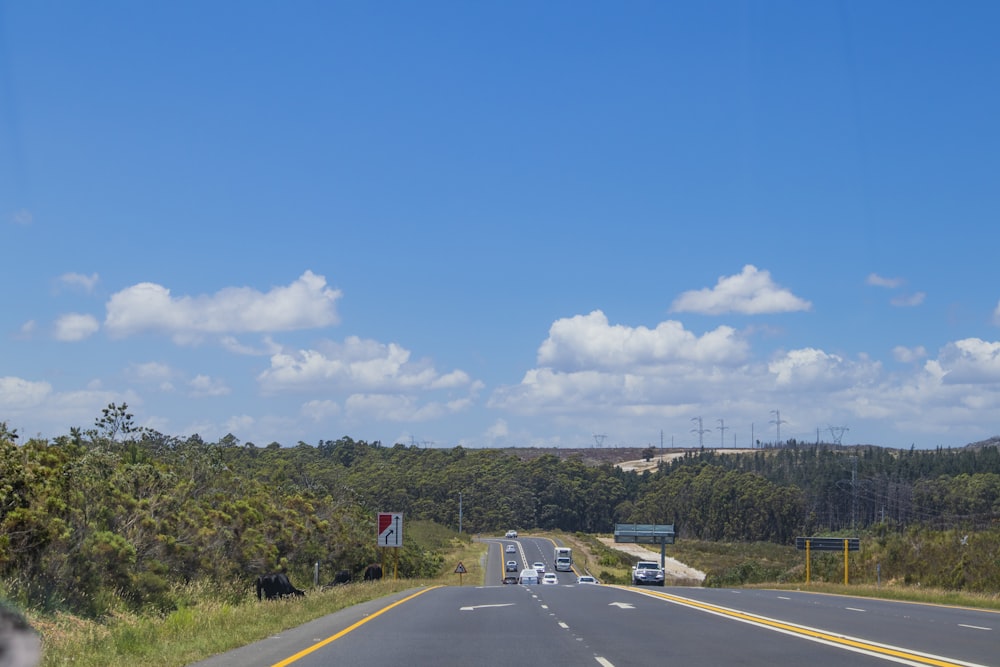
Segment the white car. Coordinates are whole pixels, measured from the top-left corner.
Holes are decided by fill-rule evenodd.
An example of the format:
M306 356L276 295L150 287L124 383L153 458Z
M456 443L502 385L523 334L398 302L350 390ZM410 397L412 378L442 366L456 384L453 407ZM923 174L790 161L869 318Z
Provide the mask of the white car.
M554 585L559 583L557 577L555 573L550 572L543 575L541 583L544 585Z
M515 530L508 530L504 536L508 539L516 539L517 537L517 531Z
M515 545L511 544L507 544L505 548L505 552L508 553L515 553L516 549Z
M508 560L505 565L505 572L516 572L518 568L518 563L513 560Z
M537 585L539 582L539 575L537 571L530 568L526 568L519 573L518 583L525 585Z
M590 585L599 584L595 577L587 575L582 575L584 576L579 576L577 580L577 584L592 584Z
M536 570L539 574L544 574L546 569L543 562L538 561L531 564L531 568Z

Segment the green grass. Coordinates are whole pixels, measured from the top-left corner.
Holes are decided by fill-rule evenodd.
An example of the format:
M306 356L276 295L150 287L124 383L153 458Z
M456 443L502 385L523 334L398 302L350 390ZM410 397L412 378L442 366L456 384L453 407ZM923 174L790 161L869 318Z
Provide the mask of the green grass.
M358 582L321 591L309 591L307 596L261 603L252 595L235 604L209 588L187 587L181 595L191 603L164 616L143 616L122 613L98 622L62 613L46 615L26 614L43 639L42 667L70 665L77 667L180 667L265 638L274 634L359 603L414 588L441 585L467 585L481 585L485 575L483 564L487 546L448 532L435 536L446 555L438 577L418 580L386 578L378 582ZM468 571L461 578L453 572L460 560Z

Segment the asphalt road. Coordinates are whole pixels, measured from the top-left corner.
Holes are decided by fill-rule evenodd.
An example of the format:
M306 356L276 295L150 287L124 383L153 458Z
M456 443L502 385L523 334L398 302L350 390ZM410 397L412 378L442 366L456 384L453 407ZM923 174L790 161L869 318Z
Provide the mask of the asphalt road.
M804 593L694 588L645 588L575 585L575 578L560 572L561 585L500 585L504 561L512 558L500 546L511 541L497 540L487 559L487 581L497 585L429 588L359 605L225 655L198 663L198 667L232 667L362 665L369 667L407 664L419 666L518 665L627 667L669 664L696 667L721 665L835 667L895 664L949 666L1000 665L1000 613ZM551 542L524 537L516 542L519 565L541 559L551 568Z

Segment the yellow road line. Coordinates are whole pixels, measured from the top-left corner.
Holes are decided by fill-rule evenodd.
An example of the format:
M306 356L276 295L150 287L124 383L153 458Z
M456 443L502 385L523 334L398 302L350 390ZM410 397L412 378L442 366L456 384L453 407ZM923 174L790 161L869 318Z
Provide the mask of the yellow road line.
M917 665L930 665L936 667L985 667L971 663L949 660L938 657L834 634L743 612L661 592L651 591L642 591L642 593L675 603L743 621L764 626L791 634L805 637L817 641L843 646L853 650L881 655L900 660L906 660Z
M384 613L429 591L441 586L433 586L417 592L407 597L389 605L377 611L335 634L271 666L272 667L285 667L344 636Z

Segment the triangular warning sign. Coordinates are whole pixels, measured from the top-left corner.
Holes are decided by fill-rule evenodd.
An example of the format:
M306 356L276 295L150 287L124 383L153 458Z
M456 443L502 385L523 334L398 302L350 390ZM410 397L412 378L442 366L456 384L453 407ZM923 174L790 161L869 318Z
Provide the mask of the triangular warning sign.
M463 574L467 573L467 571L463 563L459 562L454 572L459 574Z

